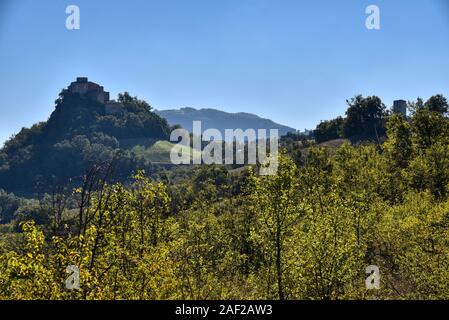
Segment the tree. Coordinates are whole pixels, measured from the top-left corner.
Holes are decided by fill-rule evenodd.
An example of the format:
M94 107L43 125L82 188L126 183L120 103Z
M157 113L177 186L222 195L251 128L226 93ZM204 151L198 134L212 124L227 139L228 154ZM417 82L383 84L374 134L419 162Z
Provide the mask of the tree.
M449 145L441 142L436 142L425 151L425 153L420 154L411 161L406 174L410 186L416 190L423 191L430 191L432 195L439 199L444 199L447 197L449 190Z
M383 146L389 157L389 163L393 166L400 168L406 168L412 156L413 149L411 135L411 128L409 123L404 119L402 115L398 114L393 114L389 119L387 123L387 131L388 141L385 142Z
M430 111L425 109L417 111L414 115L412 119L412 138L413 142L416 146L416 150L420 153L424 153L429 147L438 141L442 141L447 142L449 135L449 125L447 120L444 116L439 113Z
M343 135L343 130L344 120L341 116L329 121L321 121L320 123L313 132L316 142L319 143L335 139L341 138Z
M276 282L277 299L283 300L287 298L287 294L285 291L284 275L287 263L284 254L287 237L291 236L292 229L295 222L299 217L302 211L295 200L295 194L297 191L297 168L293 161L284 155L280 155L279 160L278 175L260 177L253 174L251 178L253 189L250 199L255 213L259 218L258 229L254 236L260 241L260 245L265 247L266 252L266 261L268 268L268 272L274 271Z
M17 197L13 194L8 193L1 189L0 190L0 224L2 224L10 222L14 217L16 212L19 208L23 202L24 201Z
M432 112L436 112L444 115L448 112L449 106L447 99L443 96L443 95L439 94L433 96L428 99L424 105L424 107L428 110Z
M447 279L449 275L449 268L448 242L449 230L447 222L447 213L449 209L449 201L435 203L432 195L427 192L416 192L410 191L402 204L384 207L383 218L379 221L379 257L383 258L377 262L382 271L382 290L384 297L389 297L395 299L414 299L418 300L449 299L449 283Z
M411 113L413 115L420 110L423 110L424 108L424 102L422 98L418 97L416 101L409 101L407 107Z
M21 250L8 252L0 255L0 299L15 299L19 300L34 299L56 299L60 298L60 287L59 282L51 268L49 268L48 260L44 252L45 240L45 235L32 221L22 222L21 227L23 231L21 235Z
M346 112L346 120L344 126L344 136L355 141L366 140L372 140L378 142L380 138L385 132L385 124L387 115L386 108L379 97L373 96L365 97L359 95L347 101L349 107Z

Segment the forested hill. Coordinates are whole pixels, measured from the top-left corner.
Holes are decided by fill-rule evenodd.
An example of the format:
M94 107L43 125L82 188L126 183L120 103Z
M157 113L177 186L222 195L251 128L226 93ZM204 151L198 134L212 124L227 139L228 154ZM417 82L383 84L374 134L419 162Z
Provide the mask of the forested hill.
M106 112L106 103L101 103L91 97L63 90L56 102L56 107L47 121L36 124L29 128L23 128L20 132L9 139L0 151L0 188L20 193L32 192L36 185L53 185L57 182L81 176L89 164L109 161L120 152L123 166L127 168L125 174L137 167L147 167L148 163L136 156L128 149L137 144L148 146L159 140L168 140L170 131L167 121L153 112L149 104L144 101L131 96L127 93L119 94L118 101L112 101L118 109L113 112Z
M176 110L156 110L155 112L166 119L172 125L180 124L184 128L192 132L192 125L193 121L201 121L203 129L206 128L214 128L219 130L222 134L224 138L225 129L241 129L245 130L251 128L256 130L259 129L278 129L281 136L286 134L289 132L296 132L296 129L276 123L269 119L265 119L253 114L240 112L238 113L229 113L211 108L203 109L198 109L187 107Z

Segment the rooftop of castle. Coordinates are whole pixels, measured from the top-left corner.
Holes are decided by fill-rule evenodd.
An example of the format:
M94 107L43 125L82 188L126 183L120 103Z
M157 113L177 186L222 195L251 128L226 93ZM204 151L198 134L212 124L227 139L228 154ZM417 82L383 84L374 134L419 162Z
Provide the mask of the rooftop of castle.
M87 77L77 77L75 81L70 84L67 90L68 92L79 94L104 105L106 114L112 114L124 112L124 109L122 104L114 100L109 100L109 92L104 91L104 87L99 85L96 83L89 81Z
M74 93L89 97L91 99L103 104L109 102L109 92L104 91L104 87L96 83L89 81L87 77L77 77L75 82L72 82L69 86L67 90L72 93Z

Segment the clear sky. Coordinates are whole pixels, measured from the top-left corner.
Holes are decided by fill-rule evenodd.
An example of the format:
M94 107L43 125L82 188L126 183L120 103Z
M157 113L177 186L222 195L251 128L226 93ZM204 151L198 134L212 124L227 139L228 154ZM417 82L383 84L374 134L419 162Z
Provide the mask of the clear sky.
M312 128L320 121L345 114L345 100L357 94L380 96L388 107L394 99L412 100L419 96L425 98L437 93L449 94L449 0L327 0L156 0L101 1L97 0L28 0L0 1L0 144L23 127L47 119L53 109L58 93L78 76L85 76L102 85L114 95L125 90L146 100L156 109L178 108L185 106L200 108L210 107L232 112L250 112L299 129ZM66 5L77 4L81 12L81 29L69 31L65 27ZM370 3L380 7L381 30L365 29L365 9Z

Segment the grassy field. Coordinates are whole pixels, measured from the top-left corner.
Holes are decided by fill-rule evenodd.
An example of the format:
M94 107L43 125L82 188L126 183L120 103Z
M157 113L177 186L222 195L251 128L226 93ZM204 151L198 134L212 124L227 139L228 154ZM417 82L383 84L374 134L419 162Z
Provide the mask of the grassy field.
M147 147L143 146L136 146L131 149L137 155L143 157L148 160L154 162L167 163L171 163L170 159L170 155L171 149L176 145L168 141L159 140L151 146ZM200 151L194 150L190 147L184 146L179 145L180 151L190 153L191 157L195 154L195 156L200 155Z

